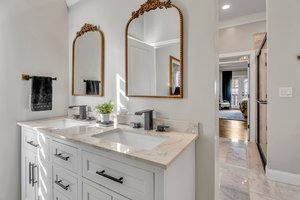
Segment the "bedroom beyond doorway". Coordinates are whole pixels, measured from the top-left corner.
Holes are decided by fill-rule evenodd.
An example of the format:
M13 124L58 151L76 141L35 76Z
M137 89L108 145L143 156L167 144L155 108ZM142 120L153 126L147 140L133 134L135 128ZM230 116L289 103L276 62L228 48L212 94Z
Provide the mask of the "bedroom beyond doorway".
M236 55L220 57L220 73L219 77L220 77L219 83L220 83L219 89L220 93L219 108L220 130L220 137L249 141L248 119L249 115L249 105L250 83L250 55L246 54L239 54L241 55Z

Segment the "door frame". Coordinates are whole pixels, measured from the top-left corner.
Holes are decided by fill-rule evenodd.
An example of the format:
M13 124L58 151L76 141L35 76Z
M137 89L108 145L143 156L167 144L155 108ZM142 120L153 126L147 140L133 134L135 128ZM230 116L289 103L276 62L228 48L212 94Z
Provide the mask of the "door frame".
M222 58L232 57L248 55L249 57L248 73L249 83L249 89L248 116L248 125L249 141L254 142L256 141L256 132L257 128L256 113L256 109L257 105L256 104L257 94L256 89L257 91L257 83L256 76L257 78L256 65L256 54L255 50L249 50L251 51L247 51L235 52L231 53L219 54L219 59Z
M257 74L257 90L256 99L257 109L256 107L257 113L257 130L256 137L257 137L256 141L261 158L262 161L264 166L264 170L266 170L267 160L260 145L260 132L259 128L260 122L260 105L263 104L267 104L267 101L265 102L260 101L260 87L259 83L260 79L260 70L259 72L260 64L260 60L259 58L262 52L262 50L266 43L268 38L266 33L264 38L258 51L256 55Z

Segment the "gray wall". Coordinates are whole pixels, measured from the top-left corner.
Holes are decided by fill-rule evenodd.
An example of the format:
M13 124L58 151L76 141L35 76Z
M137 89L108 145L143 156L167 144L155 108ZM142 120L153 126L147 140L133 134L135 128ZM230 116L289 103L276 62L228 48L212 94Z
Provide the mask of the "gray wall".
M260 22L256 22L248 24L236 26L219 30L219 54L238 52L245 51L254 50L254 43L253 34L261 32L266 32L266 21L262 21Z
M216 107L217 109L216 96L218 93L215 88L218 76L217 65L216 39L217 33L217 4L216 0L200 0L202 1L188 0L183 1L175 0L172 2L177 5L183 10L184 16L184 35L185 33L184 48L184 99L180 100L166 99L132 98L127 99L117 92L124 87L125 62L125 40L124 33L126 24L131 15L132 11L138 9L144 0L129 1L125 0L91 0L80 2L69 10L70 43L75 36L76 31L78 31L83 24L87 22L99 25L104 32L106 40L105 93L105 98L74 97L70 97L71 103L92 105L111 99L116 102L121 101L123 105L127 106L131 113L138 110L148 108L154 108L158 117L182 120L195 120L200 122L200 139L198 140L196 149L197 153L197 183L196 188L197 200L210 200L214 199L215 189L215 157L215 140L217 135L216 122ZM117 84L118 79L122 84L120 88ZM69 58L71 59L71 50ZM71 49L71 42L69 47Z
M300 81L299 77L300 73L300 63L295 57L300 54L300 28L299 24L300 18L300 0L288 0L284 1L278 0L269 0L268 3L268 98L268 154L268 168L271 169L300 175L300 162L299 158L300 152L300 133L299 135L300 127L299 118L300 108L299 104L300 100ZM279 97L279 87L293 87L294 91L294 97L286 99Z
M0 152L0 158L1 162L0 169L0 200L21 200L21 163L20 128L16 125L17 121L57 116L66 114L66 107L68 103L68 65L67 54L68 50L67 41L68 32L67 27L67 9L65 3L60 0L32 0L28 1L20 0L11 0L7 1L0 1L0 63L0 123L1 129ZM31 75L45 75L58 77L58 81L55 81L53 85L54 89L53 107L53 111L41 112L32 113L29 108L30 81L21 81L21 73L27 73Z

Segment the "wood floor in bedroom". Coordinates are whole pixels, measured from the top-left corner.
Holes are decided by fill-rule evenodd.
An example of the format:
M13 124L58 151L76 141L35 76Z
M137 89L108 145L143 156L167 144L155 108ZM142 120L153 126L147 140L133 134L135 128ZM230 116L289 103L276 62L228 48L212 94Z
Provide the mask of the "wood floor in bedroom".
M228 120L220 119L219 122L220 122L219 127L219 136L224 138L235 139L244 141L248 141L249 134L248 133L247 127L247 123L246 121L242 121Z

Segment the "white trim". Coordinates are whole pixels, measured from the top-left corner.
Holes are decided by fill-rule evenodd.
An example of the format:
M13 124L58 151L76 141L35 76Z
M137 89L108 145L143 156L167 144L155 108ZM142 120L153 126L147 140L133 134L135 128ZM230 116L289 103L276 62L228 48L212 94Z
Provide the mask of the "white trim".
M254 53L255 56L255 52L254 50L250 50L248 51L234 52L230 53L220 54L219 57L220 58L232 57L236 57L244 55L250 55Z
M230 66L235 65L233 66L237 65L241 65L246 64L246 66L249 62L247 60L241 61L243 60L239 61L233 61L219 62L219 65L224 66L232 65Z
M159 48L173 45L178 44L180 44L180 40L179 38L177 39L167 40L159 42L149 44L152 46L156 48Z
M252 23L261 21L265 21L266 19L266 12L260 12L262 13L257 13L245 16L244 16L230 20L222 21L219 22L219 29L222 29L237 26Z
M293 185L300 186L300 176L299 174L295 174L287 172L280 171L267 168L269 167L267 165L266 170L266 176L271 180L275 181L289 184Z

